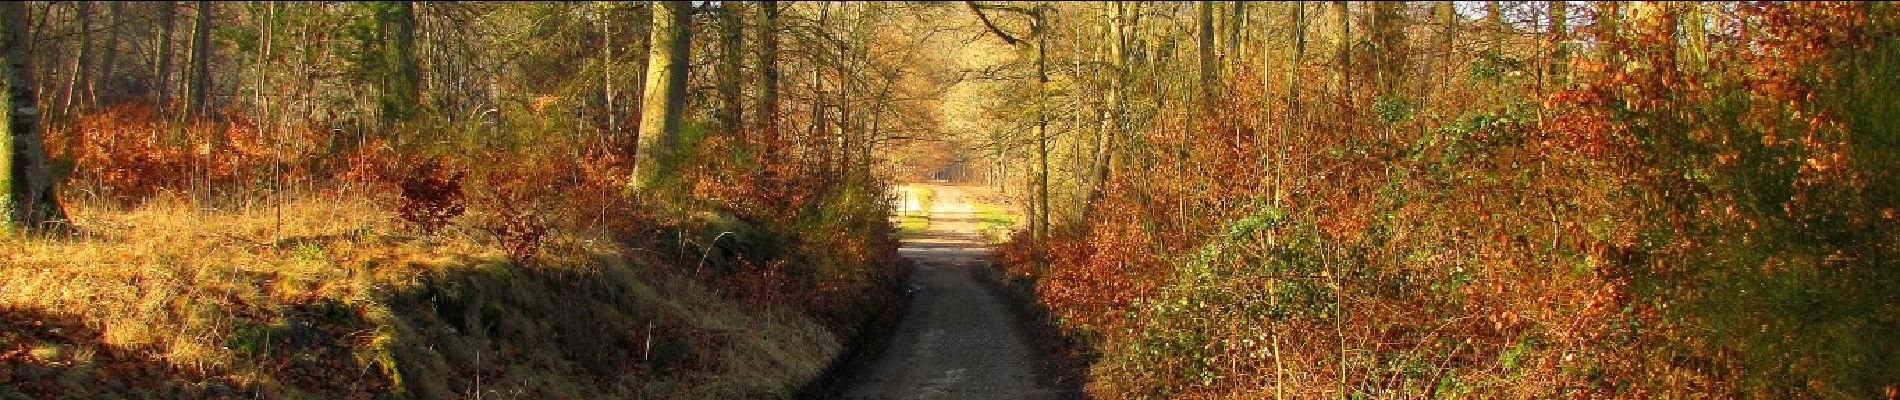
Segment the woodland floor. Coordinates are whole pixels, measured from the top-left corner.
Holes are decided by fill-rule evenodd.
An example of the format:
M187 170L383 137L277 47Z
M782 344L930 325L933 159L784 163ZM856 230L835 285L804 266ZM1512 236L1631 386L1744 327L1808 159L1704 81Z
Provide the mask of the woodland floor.
M1052 399L1064 396L1039 382L1039 357L1048 352L1038 351L1022 330L1022 315L1009 305L1010 300L982 282L989 242L980 231L983 220L977 214L975 187L933 186L937 197L931 207L929 229L922 235L904 240L898 252L916 265L907 284L912 296L909 311L892 334L890 345L879 358L846 383L845 399Z

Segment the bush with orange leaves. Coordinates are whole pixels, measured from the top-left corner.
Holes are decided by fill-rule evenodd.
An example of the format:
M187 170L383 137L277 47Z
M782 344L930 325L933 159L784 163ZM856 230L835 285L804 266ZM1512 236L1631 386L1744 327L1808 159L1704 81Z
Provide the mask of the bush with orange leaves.
M316 143L328 143L309 131L294 131L266 134L249 117L239 113L227 113L221 120L201 119L179 124L154 116L151 104L132 102L121 104L81 117L71 129L51 129L48 136L55 158L72 160L73 166L69 179L85 187L96 188L101 197L122 203L135 203L160 192L168 191L195 194L231 194L229 188L244 187L280 174L295 181L307 178L308 161L319 155L315 150Z
M1541 104L1490 105L1459 98L1435 100L1442 109L1488 110L1441 117L1403 97L1340 98L1318 89L1293 95L1309 105L1295 124L1276 114L1287 105L1263 97L1254 74L1236 72L1230 98L1190 124L1183 109L1164 112L1140 141L1159 151L1134 152L1115 177L1084 220L1040 246L1020 238L1003 251L1013 275L1035 277L1040 301L1100 354L1087 390L1103 398L1218 398L1327 397L1414 398L1653 398L1657 397L1892 398L1900 381L1887 371L1900 370L1897 286L1894 210L1900 191L1900 161L1892 129L1900 120L1889 94L1900 90L1900 18L1860 3L1741 4L1708 40L1729 41L1702 55L1678 48L1683 8L1663 2L1633 18L1623 36L1601 37L1624 63L1613 67L1578 59L1579 85L1556 91ZM1506 74L1474 74L1485 87L1530 87ZM1338 107L1311 107L1313 99L1332 100Z
M447 166L441 158L432 158L416 163L391 183L399 190L397 213L400 218L415 226L426 235L432 235L449 223L451 219L461 216L466 210L463 181L466 172Z

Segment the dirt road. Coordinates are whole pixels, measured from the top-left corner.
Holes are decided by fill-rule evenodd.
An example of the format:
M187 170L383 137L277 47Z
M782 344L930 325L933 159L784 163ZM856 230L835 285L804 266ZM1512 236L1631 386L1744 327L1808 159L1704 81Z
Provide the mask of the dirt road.
M964 188L936 185L929 227L924 237L905 240L899 253L916 264L909 284L914 293L909 313L899 324L883 356L853 379L845 393L851 399L1057 399L1056 392L1039 386L1035 377L1038 353L1026 341L1005 298L991 292L976 275L989 248L978 230L979 220Z

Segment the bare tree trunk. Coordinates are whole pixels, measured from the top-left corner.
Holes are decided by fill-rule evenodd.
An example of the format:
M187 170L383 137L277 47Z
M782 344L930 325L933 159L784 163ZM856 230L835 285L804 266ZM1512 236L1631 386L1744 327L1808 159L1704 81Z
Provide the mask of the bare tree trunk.
M74 3L76 23L79 31L80 43L78 50L73 62L60 110L63 115L72 115L78 98L84 94L79 90L90 86L88 72L89 62L92 55L91 14L91 1L79 1Z
M650 59L652 28L651 22L653 14L652 1L640 1L631 3L632 11L631 19L636 22L629 24L633 30L630 35L635 41L631 46L633 59L628 62L631 68L629 81L627 91L632 99L628 105L627 123L635 124L632 131L632 140L621 141L624 145L623 154L631 159L637 159L639 124L643 118L644 97L646 92L646 81Z
M1286 195L1284 146L1286 147L1288 133L1299 127L1299 82L1298 71L1304 55L1306 44L1306 24L1305 1L1296 1L1291 3L1293 10L1292 42L1296 45L1287 69L1288 88L1287 93L1287 111L1284 121L1285 125L1278 134L1274 143L1263 151L1270 162L1264 167L1268 172L1271 203L1276 208L1280 208ZM1286 398L1284 388L1285 370L1281 355L1280 336L1276 333L1270 337L1270 349L1273 360L1275 398ZM1270 306L1277 306L1277 282L1268 282L1268 300ZM1275 243L1276 236L1269 230L1267 239L1269 244ZM1267 58L1263 57L1263 67ZM1263 86L1267 82L1263 77Z
M777 2L768 0L758 3L760 20L757 34L758 40L757 63L759 71L758 89L759 95L755 111L762 137L764 159L768 162L776 161L780 139L778 129L779 112L778 91L779 71L777 59L778 44L777 27L779 12Z
M614 64L613 49L612 20L610 11L620 3L606 2L597 3L599 10L599 25L601 37L601 46L600 53L602 113L605 119L604 133L610 138L618 136L618 119L615 96L613 68Z
M1374 46L1374 53L1370 59L1376 66L1375 84L1378 95L1396 95L1399 91L1400 77L1406 69L1405 55L1407 54L1403 32L1405 21L1399 10L1401 3L1381 1L1369 2L1372 18L1372 28L1370 32Z
M635 156L636 161L634 175L642 192L649 190L659 172L657 162L660 155L672 142L679 129L685 94L689 53L691 1L653 1L652 33L646 78L646 92L643 99L642 118Z
M161 110L165 109L164 105L169 101L171 85L173 42L174 31L176 16L176 1L165 1L160 3L161 30L159 36L159 48L157 57L151 96L156 102L155 106Z
M1033 44L1036 57L1037 78L1036 123L1034 134L1037 140L1039 164L1038 177L1038 202L1035 227L1035 233L1038 245L1045 243L1049 235L1049 164L1048 99L1047 88L1049 80L1047 69L1047 6L1039 3L1033 11L1034 21L1032 27ZM1043 270L1046 263L1038 262L1039 278Z
M849 97L855 88L853 76L855 72L849 64L856 58L849 54L851 50L845 41L841 40L837 42L837 52L841 57L833 66L838 80L836 98L838 143L836 152L832 155L833 161L828 163L832 176L848 177L850 169L850 154L847 149L851 148L854 132L851 128L853 113ZM848 20L852 3L838 3L839 14L844 14L839 18Z
M1213 98L1216 71L1215 46L1214 42L1216 37L1214 30L1214 2L1206 0L1198 1L1197 13L1199 78L1198 85L1203 106Z
M1682 20L1678 22L1687 30L1682 36L1685 42L1681 47L1685 48L1683 63L1688 64L1691 68L1704 69L1707 64L1706 56L1709 50L1707 13L1704 4L1697 2L1686 2L1673 5L1680 9L1679 16Z
M99 95L101 84L97 81L104 80L105 101L109 102L115 100L116 93L113 93L112 89L117 62L120 26L122 22L122 9L125 2L119 1L112 1L109 8L108 26L106 40L102 49L103 53L99 72L97 76L88 88L92 104L100 104Z
M1247 47L1243 44L1247 17L1247 1L1232 1L1229 16L1229 21L1227 25L1226 41L1223 51L1223 59L1228 60L1230 64L1236 64L1244 58L1242 53Z
M1558 82L1563 82L1564 65L1567 61L1568 52L1567 1L1550 1L1549 6L1549 41L1553 48L1549 54L1550 59L1547 65L1547 77Z
M1501 46L1502 34L1505 28L1502 18L1502 13L1501 6L1499 1L1485 1L1486 13L1486 28L1489 29L1489 49L1494 53L1498 52Z
M1450 74L1451 63L1454 58L1454 42L1458 27L1459 18L1456 14L1455 6L1451 0L1435 2L1434 15L1440 18L1441 32L1438 54L1432 58L1433 62L1428 66L1434 69L1443 69L1441 76L1449 78ZM1421 86L1427 89L1426 96L1421 96L1421 101L1429 101L1430 92L1436 91L1440 83L1450 79L1421 79Z
M35 104L34 81L31 55L28 51L29 39L24 2L0 2L0 25L4 25L4 37L0 37L0 52L4 52L6 93L4 106L6 134L0 141L0 181L0 207L5 209L4 220L0 220L0 228L17 227L29 231L43 230L65 221L66 217L55 196L43 138L38 125L40 113Z
M744 141L741 128L743 113L741 87L741 72L743 45L743 35L740 10L741 2L721 2L719 18L720 35L720 59L717 69L717 87L721 101L719 116L720 130L733 135L739 135L738 139Z
M1351 46L1350 15L1347 1L1332 1L1332 8L1335 15L1337 34L1335 41L1337 45L1336 54L1337 61L1340 72L1339 77L1339 86L1342 96L1348 96L1352 91L1352 74L1350 50Z
M381 110L386 120L409 121L421 112L421 74L416 52L416 32L417 18L413 1L395 1L392 8L382 11L378 23L382 38L382 77Z
M1279 207L1286 197L1285 166L1284 148L1287 142L1286 135L1300 128L1300 103L1299 99L1300 83L1298 71L1303 60L1306 47L1306 23L1305 2L1293 2L1294 29L1292 34L1295 48L1286 72L1288 82L1287 95L1287 110L1284 127L1277 136L1276 143L1269 147L1274 154L1268 157L1272 159L1268 174L1273 181L1270 185L1274 207Z
M205 112L204 108L208 99L207 87L211 78L209 74L210 36L212 9L212 2L200 0L198 4L198 15L192 47L192 56L193 69L190 82L190 99L187 110L184 114L188 115Z
M1094 181L1084 208L1083 218L1090 214L1103 194L1114 171L1116 143L1124 126L1124 111L1123 100L1128 68L1128 53L1131 10L1126 2L1114 2L1115 13L1110 25L1110 69L1111 87L1107 94L1107 106L1110 116L1104 120L1106 127L1098 131Z

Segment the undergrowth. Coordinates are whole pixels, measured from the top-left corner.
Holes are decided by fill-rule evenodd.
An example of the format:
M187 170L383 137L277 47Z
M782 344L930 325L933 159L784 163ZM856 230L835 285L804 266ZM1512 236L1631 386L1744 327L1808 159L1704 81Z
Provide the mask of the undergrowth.
M75 230L57 237L8 236L0 246L0 397L277 398L779 398L794 397L864 335L892 322L897 304L895 250L882 183L864 175L844 179L787 162L736 156L759 144L734 143L730 135L697 132L675 146L664 190L635 192L621 142L576 137L565 123L508 121L514 132L486 141L435 140L462 134L424 122L377 133L295 127L265 135L236 114L179 125L154 119L144 104L128 103L53 129L50 136Z
M1529 87L1522 71L1476 70L1429 107L1400 96L1341 96L1322 87L1286 97L1308 100L1307 114L1289 124L1282 93L1268 95L1252 74L1238 73L1228 97L1191 121L1181 109L1162 113L1129 153L1128 165L1181 167L1118 170L1090 215L1054 230L1049 243L1015 239L1002 253L1010 275L1033 280L1038 299L1070 336L1098 354L1087 391L1103 398L1893 398L1900 384L1896 285L1894 147L1893 79L1879 80L1896 68L1894 18L1860 4L1776 3L1740 7L1755 35L1704 60L1677 54L1667 9L1623 35L1599 38L1618 45L1621 65L1577 59L1578 79L1534 105L1510 100L1485 103L1470 87ZM1195 143L1191 157L1157 149L1182 148L1188 132L1221 133ZM1481 69L1521 69L1522 62L1495 62ZM1327 99L1343 106L1312 110L1310 99Z

